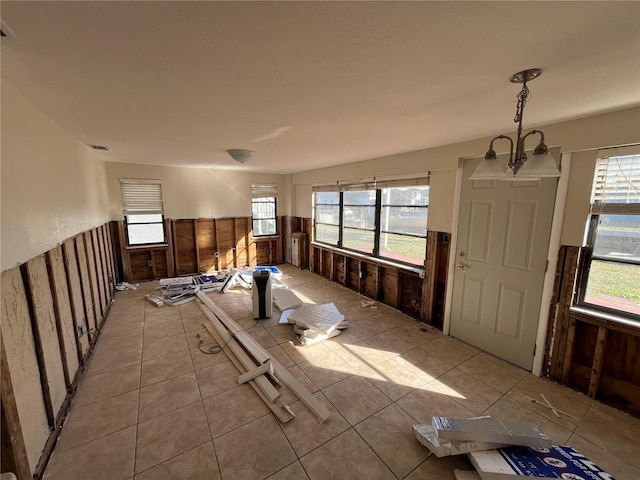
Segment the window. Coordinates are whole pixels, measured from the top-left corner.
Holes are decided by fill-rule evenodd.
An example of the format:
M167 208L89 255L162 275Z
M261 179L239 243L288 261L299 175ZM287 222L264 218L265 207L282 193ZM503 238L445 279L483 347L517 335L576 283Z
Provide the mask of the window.
M277 184L252 184L252 219L253 235L256 237L277 235Z
M157 180L135 179L120 179L121 187L123 211L127 241L128 246L137 245L161 244L166 242L165 237L161 182Z
M581 305L640 319L640 147L617 148L600 152L597 164L592 194L591 213L585 251L586 256L579 289L578 301Z
M401 263L423 266L426 252L427 217L429 197L428 178L404 180L374 181L314 186L313 209L314 241Z

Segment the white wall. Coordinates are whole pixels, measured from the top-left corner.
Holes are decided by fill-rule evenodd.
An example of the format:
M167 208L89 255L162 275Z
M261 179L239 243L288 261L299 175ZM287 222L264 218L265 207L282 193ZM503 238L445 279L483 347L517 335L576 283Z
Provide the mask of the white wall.
M429 230L453 232L453 211L456 195L455 173L460 160L483 156L489 146L490 137L466 142L388 156L345 165L292 174L292 184L296 191L295 216L311 217L311 200L303 201L302 195L310 195L312 183L332 182L350 179L414 173L418 175L431 171L431 186L428 225ZM640 143L640 109L638 107L540 127L544 131L549 147L560 146L562 152L575 152L636 143ZM580 226L586 203L588 210L589 195L584 196L585 187L590 192L594 163L588 160L593 154L580 154L572 165L571 174L576 180L570 180L570 200L566 208L581 212L579 217L570 213L565 216L566 228L563 228L563 244L573 244L584 230L584 223ZM507 148L507 142L497 142L495 148ZM536 145L526 145L530 149ZM497 151L498 155L507 152ZM581 244L581 238L575 244Z
M102 224L109 220L109 206L104 163L95 151L77 140L31 103L6 82L1 83L1 133L2 143L1 176L1 271L9 269L51 249L60 242L78 233Z
M157 166L130 164L107 162L106 168L111 208L111 220L122 220L122 208L119 178L139 178L158 179L162 181L163 203L166 218L175 219L236 217L251 215L251 183L278 183L279 199L279 214L283 215L290 209L286 193L288 188L285 175L278 175L198 168Z

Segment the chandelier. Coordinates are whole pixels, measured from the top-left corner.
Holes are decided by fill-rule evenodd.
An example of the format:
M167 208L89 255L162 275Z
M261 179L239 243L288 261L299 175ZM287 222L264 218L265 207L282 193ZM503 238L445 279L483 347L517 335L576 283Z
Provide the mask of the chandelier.
M518 124L514 155L514 142L509 136L503 135L496 136L491 140L489 148L483 159L469 179L474 180L533 180L545 177L559 177L560 173L553 158L549 153L546 145L543 132L539 130L532 130L522 136L522 123L525 106L530 93L527 82L536 78L543 72L539 69L528 69L517 73L510 77L511 83L522 83L522 88L517 97L517 104L514 122ZM507 139L510 144L509 160L506 166L497 159L497 155L493 147L495 140ZM540 142L536 147L530 159L525 152L525 140L531 135L540 135Z

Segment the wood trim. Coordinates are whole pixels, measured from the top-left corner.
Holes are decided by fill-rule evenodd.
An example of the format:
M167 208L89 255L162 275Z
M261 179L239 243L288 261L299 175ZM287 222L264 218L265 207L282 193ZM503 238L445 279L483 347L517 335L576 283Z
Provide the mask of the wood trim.
M300 399L316 416L321 423L327 420L330 414L325 405L320 402L287 370L274 358L270 358L269 354L257 342L253 341L253 344L246 344L238 337L239 342L249 351L254 355L263 355L269 358L273 366L276 375L279 380L293 391ZM197 295L209 309L213 306L218 312L214 316L228 328L232 330L241 329L237 324L220 309L216 307L212 300L202 292L198 292Z
M284 406L278 402L276 403L270 402L259 387L254 378L248 382L251 387L266 405L278 419L280 422L285 423L291 420L295 417L292 413L289 408ZM205 322L203 324L216 343L220 345L225 343L222 338L216 330L211 324ZM225 353L231 362L236 368L238 371L242 371L243 369L241 364L237 357L225 350ZM201 308L205 309L201 304Z

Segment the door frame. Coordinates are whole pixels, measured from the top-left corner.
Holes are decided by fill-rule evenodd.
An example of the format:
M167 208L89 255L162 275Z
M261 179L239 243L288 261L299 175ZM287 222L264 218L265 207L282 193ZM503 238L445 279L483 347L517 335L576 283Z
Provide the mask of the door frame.
M533 360L532 373L537 376L541 375L543 364L547 329L549 322L549 307L552 299L558 256L560 245L571 163L571 153L560 152L561 176L558 181L550 235L547 253L547 269L544 276L542 293L535 345L535 352ZM453 211L451 243L449 254L446 294L443 327L443 333L449 336L451 321L451 312L453 297L453 287L456 259L458 235L458 226L460 213L463 177L463 165L465 160L472 160L466 157L458 159L458 165L456 169L456 178Z

